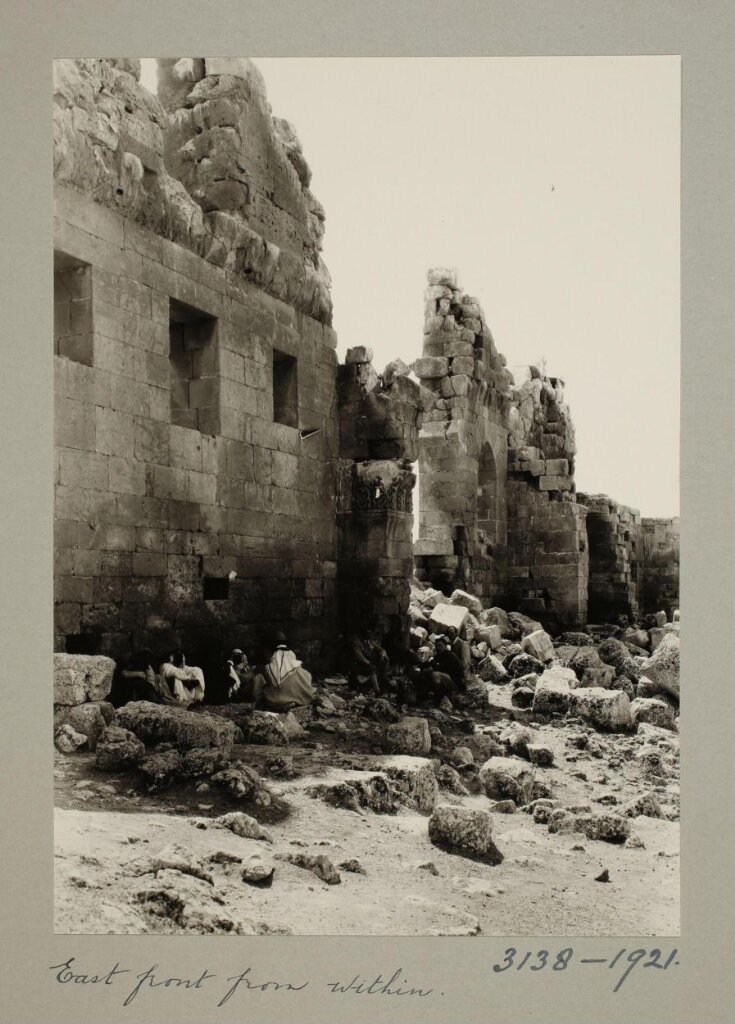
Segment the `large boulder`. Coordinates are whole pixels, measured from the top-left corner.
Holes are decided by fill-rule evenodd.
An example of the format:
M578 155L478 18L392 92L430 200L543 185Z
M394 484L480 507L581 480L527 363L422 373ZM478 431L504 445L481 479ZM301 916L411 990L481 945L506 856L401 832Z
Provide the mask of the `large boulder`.
M427 755L431 749L431 737L426 719L419 717L407 717L388 726L385 733L385 750L390 753L423 756Z
M525 636L535 631L542 630L543 628L541 623L532 619L520 612L510 612L508 615L509 622L516 632L515 636Z
M680 696L679 674L680 644L679 636L674 633L667 633L663 638L650 658L642 663L639 675L651 681L657 689L655 692L664 693L678 701ZM650 691L639 695L652 696Z
M510 674L515 678L534 673L540 675L544 670L544 666L542 662L528 653L519 653L509 658L506 662Z
M137 767L145 755L145 746L133 733L126 729L116 726L108 726L97 743L96 752L96 767L101 771L121 772Z
M453 605L446 603L439 603L432 610L428 621L430 633L447 635L451 638L462 635L465 630L468 618L470 613L467 608L461 605Z
M504 858L493 842L491 834L493 825L492 816L485 810L446 805L441 805L435 808L429 820L428 829L429 838L432 843L445 851L485 862L492 865L499 864Z
M116 665L111 658L104 656L55 653L53 657L54 679L54 705L76 705L91 701L102 701L109 695Z
M641 674L640 668L628 649L622 641L614 637L608 637L599 645L598 652L603 662L614 667L619 675L625 675L636 682Z
M640 725L644 723L675 731L676 727L675 713L670 704L656 698L650 698L636 697L631 703L630 707L633 724Z
M118 711L117 719L120 726L129 730L146 743L170 742L182 751L198 747L214 747L224 750L230 750L235 742L239 742L243 736L235 723L219 716L202 711L194 712L172 706L155 704L147 701L135 701L127 704Z
M482 625L476 629L474 638L476 643L486 643L489 650L494 651L498 649L502 643L502 637L499 625Z
M543 629L538 629L524 636L521 642L522 650L544 664L554 660L555 654L552 639Z
M510 676L498 658L493 655L488 655L478 665L477 672L480 678L485 681L497 684L509 682Z
M571 810L561 808L551 812L548 822L549 831L562 833L575 832L580 832L591 840L597 840L615 843L623 843L631 833L630 820L619 815L608 813L602 813L598 814L591 812L576 813Z
M54 714L55 727L67 723L77 732L87 737L87 746L90 751L95 749L99 739L114 716L114 708L108 702L91 702L77 705L61 705Z
M619 732L629 730L632 726L629 698L622 690L610 690L598 687L574 689L571 694L570 709L581 718L588 722L600 731Z
M520 805L529 803L533 800L552 796L549 787L538 778L534 770L528 763L513 757L498 757L494 756L484 763L480 770L480 780L488 797L497 800L509 799Z
M396 794L398 801L423 813L432 812L438 796L438 783L430 762L424 758L401 755L396 755L382 761L380 767L387 777Z
M480 599L460 589L456 589L452 593L449 599L450 605L458 605L466 608L475 616L479 616L482 612L482 603Z
M54 742L57 750L65 754L70 754L75 752L85 746L87 742L87 737L82 734L77 732L70 724L66 723L60 726L56 731L54 735Z
M502 637L515 637L517 634L510 622L507 612L500 607L495 607L481 611L478 617L482 626L498 626Z
M572 692L572 683L576 684L577 680L574 671L556 666L545 671L538 681L535 688L532 706L534 713L547 715L556 714L565 714L569 708Z

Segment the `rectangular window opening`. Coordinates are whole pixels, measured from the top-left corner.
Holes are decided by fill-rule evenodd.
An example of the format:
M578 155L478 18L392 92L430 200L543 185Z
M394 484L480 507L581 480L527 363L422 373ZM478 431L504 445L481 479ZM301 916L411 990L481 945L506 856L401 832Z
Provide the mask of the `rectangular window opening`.
M225 600L229 599L229 588L230 582L228 577L203 577L203 600Z
M171 298L169 314L169 342L171 423L209 434L218 434L220 430L219 397L219 375L216 318Z
M273 407L274 421L292 427L298 427L298 392L297 359L287 354L273 350Z
M93 363L92 269L90 265L59 251L54 251L54 353L90 367Z

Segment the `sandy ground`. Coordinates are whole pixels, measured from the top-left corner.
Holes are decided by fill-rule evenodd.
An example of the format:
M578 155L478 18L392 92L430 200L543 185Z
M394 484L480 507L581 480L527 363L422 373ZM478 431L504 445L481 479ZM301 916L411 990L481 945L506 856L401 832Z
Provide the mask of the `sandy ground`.
M301 775L292 781L270 782L284 809L265 812L192 787L154 796L145 794L135 776L109 776L95 770L93 755L57 756L55 830L55 930L59 933L125 933L182 931L182 925L140 903L137 894L154 880L150 860L174 842L207 869L212 882L174 873L195 902L199 895L211 909L211 893L227 918L247 931L296 934L395 935L550 934L664 936L679 933L679 822L639 816L633 820L633 831L644 843L641 849L590 840L579 834L552 834L527 813L495 814L493 836L505 860L493 867L436 849L428 840L426 815L403 808L394 816L334 808L304 793L306 784L327 779L342 758L329 734L323 750L293 745L289 750ZM615 767L570 748L566 741L572 727L534 726L537 736L554 750L556 766L538 770L564 804L590 803L593 810L615 810L609 800L623 802L652 787L642 777L635 738L604 737ZM355 858L365 873L341 870L341 884L328 885L307 870L279 859L280 854L324 854L336 865ZM217 814L240 808L259 818L272 836L273 843L241 838L212 823ZM254 853L276 868L271 888L260 888L241 881L241 867ZM234 754L255 766L284 748L238 747ZM442 791L438 802L490 808L492 802L482 795L456 796ZM380 763L380 755L349 755L349 765L375 769ZM506 696L499 687L492 716L499 721L510 711ZM659 800L677 799L659 785ZM605 868L611 882L594 881Z

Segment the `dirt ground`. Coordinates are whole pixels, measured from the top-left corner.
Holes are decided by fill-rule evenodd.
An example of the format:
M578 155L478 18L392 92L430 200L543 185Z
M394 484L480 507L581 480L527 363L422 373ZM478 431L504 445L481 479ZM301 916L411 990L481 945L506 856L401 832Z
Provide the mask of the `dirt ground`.
M160 903L140 902L140 892L155 879L150 862L174 843L196 867L162 874L186 884L189 902L201 901L226 919L224 928L259 933L372 935L673 935L679 933L679 859L678 776L651 781L642 760L635 755L652 736L600 736L603 754L594 757L569 745L569 735L579 729L562 723L531 723L537 740L554 750L554 767L536 769L563 804L589 804L594 811L612 810L644 792L654 792L673 820L640 816L632 818L632 830L643 846L617 845L572 834L551 833L528 813L494 814L493 838L505 859L494 867L436 848L428 839L427 816L404 807L394 814L360 813L328 805L304 792L310 783L337 779L344 768L375 771L382 757L360 745L346 724L314 723L307 738L288 747L238 746L232 754L259 770L271 756L292 756L296 778L268 781L277 799L270 808L249 807L205 786L190 783L153 795L145 792L136 774L112 775L96 770L93 754L55 755L55 929L57 933L136 933L186 930ZM326 855L335 866L356 859L362 872L340 868L341 884L327 884L312 872L280 858L293 853ZM272 843L241 837L213 823L218 814L241 809L257 818L272 836ZM507 687L491 687L491 705L475 718L479 729L502 727L512 715ZM241 880L242 865L254 857L276 868L270 887L260 887ZM438 801L490 809L493 802L483 795L457 795L441 790ZM443 728L451 743L462 744L460 716L447 716ZM676 747L678 763L678 736L668 733L665 740ZM195 876L197 864L204 865L207 881ZM594 880L607 868L609 883Z

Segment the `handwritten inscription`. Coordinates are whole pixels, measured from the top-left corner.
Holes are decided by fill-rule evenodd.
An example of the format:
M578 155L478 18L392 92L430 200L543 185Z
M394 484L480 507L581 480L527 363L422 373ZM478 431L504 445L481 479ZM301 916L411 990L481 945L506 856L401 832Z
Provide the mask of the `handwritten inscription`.
M93 973L80 969L73 955L63 962L50 967L58 984L73 986L117 986L125 1007L153 992L169 990L205 991L219 1009L233 1000L233 1005L248 992L282 995L310 990L338 996L382 996L421 999L444 996L444 992L408 978L401 967L378 975L356 973L352 977L325 980L271 978L260 975L250 965L234 975L222 976L206 968L192 977L171 976L157 963L137 972L116 962L112 967ZM584 970L593 965L611 971L612 993L618 992L636 968L666 971L679 965L677 948L663 953L660 949L619 949L610 957L580 957L571 946L555 951L546 950L522 951L510 946L492 966L491 977L501 975L504 980L521 972Z

